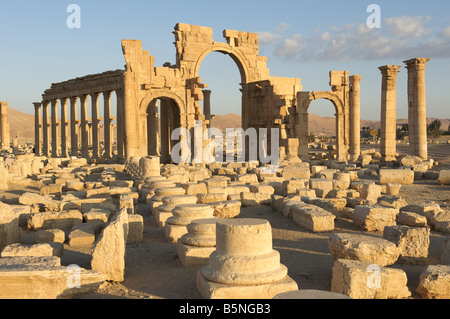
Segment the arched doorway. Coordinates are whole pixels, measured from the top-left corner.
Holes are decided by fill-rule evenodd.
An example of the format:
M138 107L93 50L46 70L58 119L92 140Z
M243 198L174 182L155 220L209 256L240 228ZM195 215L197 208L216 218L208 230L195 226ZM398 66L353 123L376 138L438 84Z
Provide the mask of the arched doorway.
M177 95L169 91L163 90L155 90L145 97L141 104L141 126L145 132L143 132L143 136L145 136L147 153L149 155L161 156L161 163L171 163L171 153L173 146L179 142L171 139L174 130L183 126L181 115L181 111L183 102Z
M345 115L344 104L338 96L332 92L300 92L299 96L298 115L297 121L299 130L297 134L300 140L299 155L302 159L307 160L308 156L309 128L308 113L309 108L312 101L320 99L324 99L330 101L333 105L336 112L335 117L336 115L336 158L340 161L346 158L348 148L345 144L344 132L345 128Z

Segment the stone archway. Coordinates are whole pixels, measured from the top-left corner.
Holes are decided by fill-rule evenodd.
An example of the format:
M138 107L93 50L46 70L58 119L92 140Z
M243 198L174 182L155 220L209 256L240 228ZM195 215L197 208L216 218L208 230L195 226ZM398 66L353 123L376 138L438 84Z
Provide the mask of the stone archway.
M186 121L185 117L182 117L183 102L181 98L172 92L165 90L154 90L142 100L140 110L140 123L141 129L147 134L143 134L146 138L146 143L148 155L156 155L161 157L161 162L166 163L171 163L171 148L178 142L171 139L171 134L173 130L182 127Z
M339 96L333 92L323 91L315 91L311 92L299 92L298 95L297 117L298 129L297 135L299 139L299 155L301 159L306 160L308 159L308 137L309 133L308 122L308 110L312 101L320 99L325 99L330 101L333 105L336 111L336 139L337 159L340 161L345 160L347 155L348 147L346 147L345 134L345 107L343 102Z

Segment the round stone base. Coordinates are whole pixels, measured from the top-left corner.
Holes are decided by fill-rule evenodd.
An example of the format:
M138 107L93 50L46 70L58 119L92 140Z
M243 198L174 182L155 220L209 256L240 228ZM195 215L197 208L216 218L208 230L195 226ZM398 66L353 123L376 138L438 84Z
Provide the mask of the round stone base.
M196 285L198 290L204 299L272 299L277 295L281 293L296 290L298 290L298 286L296 282L287 275L283 280L269 284L253 285L226 285L208 281L198 270L197 275L197 281Z

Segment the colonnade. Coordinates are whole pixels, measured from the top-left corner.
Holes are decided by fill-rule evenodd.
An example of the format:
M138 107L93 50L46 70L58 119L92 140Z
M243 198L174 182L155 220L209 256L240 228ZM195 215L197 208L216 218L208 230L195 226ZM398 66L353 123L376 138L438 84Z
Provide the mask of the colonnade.
M124 106L122 89L99 92L76 94L49 99L45 99L41 102L34 103L35 113L35 154L50 157L66 157L70 156L100 158L113 158L113 143L117 140L117 154L119 158L124 158ZM111 106L111 98L114 91L117 98L117 125L112 124L116 117L112 117ZM103 98L104 108L103 119L99 113L99 98L101 94ZM101 122L103 121L104 145L102 150L100 146ZM91 97L91 118L88 118L88 97ZM113 133L116 125L117 131L117 137ZM80 110L80 118L78 118L78 106Z

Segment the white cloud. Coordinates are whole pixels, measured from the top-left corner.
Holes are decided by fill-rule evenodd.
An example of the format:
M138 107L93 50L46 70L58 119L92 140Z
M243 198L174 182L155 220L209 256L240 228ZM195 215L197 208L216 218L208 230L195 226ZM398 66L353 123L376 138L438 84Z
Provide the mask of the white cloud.
M402 16L400 17L396 17L386 18L385 22L388 27L389 31L399 38L418 38L430 34L432 31L432 29L425 26L425 23L432 19L429 17L418 16L414 17Z
M282 33L290 29L291 26L288 24L283 22L281 23L277 26L276 26L274 30L278 33Z
M439 32L434 31L426 24L432 19L428 17L402 17L385 18L385 27L378 29L369 28L366 23L357 23L338 26L328 26L325 31L318 28L309 36L297 34L289 36L283 35L279 32L260 32L261 43L264 49L272 49L275 56L290 60L296 60L304 62L315 61L339 61L362 60L374 60L387 58L404 59L416 56L426 56L432 58L441 58L450 57L450 27L446 27Z

